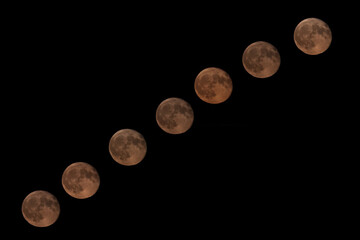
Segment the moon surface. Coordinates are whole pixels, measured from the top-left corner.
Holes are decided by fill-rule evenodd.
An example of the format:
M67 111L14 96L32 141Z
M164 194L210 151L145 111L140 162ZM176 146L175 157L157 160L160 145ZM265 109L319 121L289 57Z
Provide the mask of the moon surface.
M63 173L62 178L62 184L65 191L71 196L78 199L83 199L88 198L94 195L97 191L99 187L100 183L100 179L99 175L97 171L94 167L87 163L83 162L77 162L68 166Z
M232 81L228 73L223 70L219 68L214 67L210 67L201 71L197 76L195 80L194 88L196 93L200 99L208 103L215 104L221 103L227 100L230 96L232 92L233 88Z
M295 29L294 34L294 40L297 47L303 52L310 55L317 55L322 53L326 51L329 47L331 43L332 39L332 34L330 29L328 25L323 21L319 19L315 18L307 18L300 22Z
M22 213L26 221L30 224L37 227L47 227L55 223L59 216L60 212L60 206L58 201L55 196L50 193L46 191L41 190L37 190L27 195L22 204Z
M194 113L192 108L190 104L184 100L179 98L168 98L160 103L156 111L156 120L160 128L164 131L170 134L181 134L189 130L193 123L194 117Z
M117 132L111 137L109 145L109 150L110 154L114 160L120 164L127 166L131 166L140 163L144 158L146 154L147 150L147 145L143 135L136 131L131 129L122 129Z
M251 75L257 78L266 78L270 77L275 74L278 70L280 66L281 58L280 60L280 55L277 49L271 44L267 42L262 41L258 41L249 45L244 51L242 59L243 65L246 71Z

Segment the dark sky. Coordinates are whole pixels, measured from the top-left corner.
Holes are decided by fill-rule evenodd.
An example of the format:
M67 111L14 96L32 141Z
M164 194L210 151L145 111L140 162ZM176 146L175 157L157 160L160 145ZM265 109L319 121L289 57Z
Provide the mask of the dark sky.
M331 8L308 7L303 9L292 6L220 4L200 6L187 5L149 6L104 5L62 6L12 6L7 23L5 77L2 91L5 116L4 134L9 165L5 171L12 175L5 180L11 200L10 223L19 232L31 233L35 236L65 234L88 235L104 233L120 238L130 235L166 236L170 238L178 236L211 236L215 234L234 236L282 236L322 228L319 223L332 217L328 211L332 180L327 169L333 167L334 161L323 158L321 153L331 151L323 141L332 137L329 129L335 116L333 110L337 101L336 63L339 52L339 26ZM332 30L333 41L327 52L317 56L306 55L296 48L293 39L293 32L298 22L309 17L316 17L326 21ZM32 227L22 218L21 205L26 195L35 190L45 190L54 194L60 202L61 212L59 219L54 225L44 229ZM108 152L108 143L113 133L124 128L131 128L143 134L149 149L144 160L138 166L124 167L112 160ZM218 67L228 72L233 81L234 91L227 102L217 105L211 105L201 101L196 95L193 86L196 75L205 67ZM192 128L183 135L169 135L156 125L155 112L159 103L168 97L179 97L189 102L193 107L195 118ZM99 191L89 199L77 200L66 194L61 185L61 173L70 164L79 161L88 162L98 170L101 180ZM267 79L255 79L245 71L241 61L242 53L249 44L262 40L274 44L281 56L281 67L275 75Z

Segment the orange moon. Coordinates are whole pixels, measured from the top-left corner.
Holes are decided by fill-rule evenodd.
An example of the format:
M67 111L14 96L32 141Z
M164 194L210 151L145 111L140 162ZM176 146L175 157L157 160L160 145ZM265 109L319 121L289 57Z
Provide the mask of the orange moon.
M200 99L207 103L216 104L221 103L227 100L230 96L232 92L233 88L232 81L228 73L223 70L219 68L214 67L210 67L201 71L197 76L195 80L194 88L196 93Z
M193 123L194 117L194 113L192 108L190 104L184 100L179 98L169 98L160 103L156 111L156 120L160 128L164 131L170 134L180 134L184 133L190 129Z
M130 166L135 165L141 162L144 158L146 154L147 150L147 145L143 135L136 131L131 129L122 129L117 132L111 137L109 145L109 150L110 154L114 160L118 163L126 166Z
M58 201L55 196L50 193L46 191L41 190L37 190L27 195L22 204L22 213L26 221L30 224L37 227L47 227L55 223L59 216L60 212L60 206Z
M65 191L71 196L78 199L83 199L88 198L94 195L97 191L99 187L100 183L100 179L99 175L97 171L94 167L87 163L83 162L77 162L68 166L63 173L62 178L62 185Z
M267 42L262 41L258 41L249 45L244 51L242 59L243 65L246 71L251 75L257 78L266 78L270 77L275 74L278 70L280 66L281 58L280 60L280 55L277 49L271 44Z
M303 52L309 55L317 55L322 53L326 51L329 47L331 43L332 39L332 34L330 29L328 25L323 21L319 19L315 18L307 18L300 22L295 29L294 34L294 40L297 47Z

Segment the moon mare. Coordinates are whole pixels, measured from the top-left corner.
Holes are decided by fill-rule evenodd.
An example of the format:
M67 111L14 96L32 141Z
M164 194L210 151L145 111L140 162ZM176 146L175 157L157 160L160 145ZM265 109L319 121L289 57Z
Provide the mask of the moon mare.
M246 71L251 75L258 78L266 78L270 77L275 74L278 70L280 66L281 58L280 60L280 55L277 49L271 44L267 42L261 41L250 44L244 51L242 59L243 65Z
M198 74L195 80L194 88L196 93L200 99L207 103L216 104L221 103L227 100L230 96L232 92L233 88L232 81L228 73L223 70L219 68L214 67L210 67L203 70Z
M297 47L303 52L310 55L317 55L322 53L326 51L329 47L331 43L332 39L332 34L330 29L328 25L323 21L319 19L315 18L307 18L300 22L295 29L294 34L294 40Z
M109 145L109 150L110 154L114 160L118 163L126 166L130 166L135 165L141 162L144 158L146 154L147 150L147 145L143 135L136 131L131 129L122 129L117 132L111 137Z
M59 216L60 212L60 206L58 201L55 196L50 193L46 191L41 190L37 190L27 195L22 204L22 213L26 221L30 224L37 227L47 227L55 223Z
M94 167L87 163L83 162L77 162L68 166L63 173L62 178L62 185L65 191L71 196L78 199L83 199L88 198L94 195L97 191L99 187L100 183L100 179L99 175L97 171Z
M189 130L193 123L194 117L194 113L192 108L190 104L184 100L179 98L169 98L160 103L156 111L156 120L160 128L164 131L170 134L181 134Z

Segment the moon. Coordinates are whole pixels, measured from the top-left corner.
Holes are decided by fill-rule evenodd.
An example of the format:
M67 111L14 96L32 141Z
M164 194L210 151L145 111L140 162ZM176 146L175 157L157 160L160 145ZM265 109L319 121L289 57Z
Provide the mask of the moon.
M205 102L212 104L216 104L221 103L227 100L230 96L232 92L233 88L232 81L228 73L223 70L219 68L214 67L210 67L201 71L197 76L195 80L194 88L196 93L199 98Z
M71 196L78 199L85 199L90 197L94 195L97 191L99 187L100 183L100 179L99 175L97 171L94 167L87 163L83 162L76 162L68 166L64 171L62 177L62 185L65 191Z
M131 129L123 129L118 131L111 137L109 145L109 150L110 154L114 160L118 163L126 166L130 166L135 165L141 162L144 158L146 154L147 150L147 145L143 135L136 131Z
M58 201L56 197L50 193L46 191L41 190L37 190L27 195L22 204L22 213L26 221L30 224L37 227L47 227L55 223L59 216L60 212L60 206Z
M280 60L280 55L277 49L271 44L267 42L262 41L258 41L249 45L244 51L242 59L243 65L246 71L251 75L257 78L266 78L270 77L275 74L278 70L280 66L281 58Z
M194 117L194 113L192 108L190 104L184 100L179 98L169 98L161 102L158 107L156 111L156 120L160 128L164 131L170 134L180 134L184 133L190 129L193 123Z
M303 52L309 55L317 55L322 53L326 51L329 47L331 43L332 39L332 34L330 29L328 25L323 21L319 19L315 18L307 18L300 22L295 29L294 34L294 40L297 47Z

